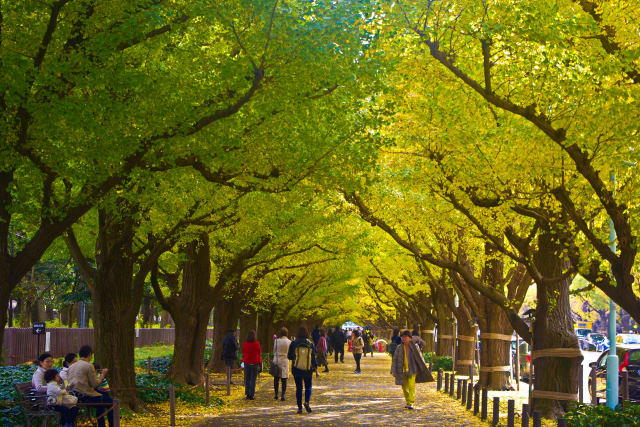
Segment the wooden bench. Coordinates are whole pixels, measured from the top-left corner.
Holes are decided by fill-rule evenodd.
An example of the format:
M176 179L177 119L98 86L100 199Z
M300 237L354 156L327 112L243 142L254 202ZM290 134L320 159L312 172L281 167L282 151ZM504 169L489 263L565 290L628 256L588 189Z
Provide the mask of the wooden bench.
M21 404L26 420L26 427L30 427L33 420L41 419L41 426L46 427L50 418L56 426L60 425L60 413L48 407L47 402L47 398L45 394L36 394L32 387L31 383L15 383L14 387L18 393Z

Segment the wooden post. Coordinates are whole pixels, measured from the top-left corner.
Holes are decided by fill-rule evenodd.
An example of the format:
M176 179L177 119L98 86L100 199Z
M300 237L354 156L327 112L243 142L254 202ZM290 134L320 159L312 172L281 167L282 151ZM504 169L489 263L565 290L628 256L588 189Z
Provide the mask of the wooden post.
M454 318L453 323L453 344L452 369L455 373L456 371L456 367L457 357L456 353L457 345L457 319Z
M528 404L523 404L522 406L521 421L521 426L524 427L529 427L529 415L530 409Z
M507 423L507 427L515 427L515 402L513 399L509 399L508 402L508 412Z
M469 382L465 379L463 380L462 381L461 402L462 406L466 405L467 387L467 382Z
M450 377L449 394L452 398L454 396L455 380L455 374L453 373L451 373Z
M444 392L447 393L449 392L449 378L450 374L447 372L446 374L445 372L445 377Z
M499 422L499 412L500 398L498 397L493 397L493 405L492 424L493 426L497 426Z
M441 391L442 387L443 373L442 369L438 369L437 374L437 391Z
M594 365L591 369L590 377L591 379L590 390L590 394L591 404L593 405L597 405L598 403L597 392L597 373L596 368Z
M477 386L473 388L474 394L474 404L473 415L477 415L479 411L480 397L480 391L479 384L477 384Z
M622 373L622 398L623 402L629 400L629 387L628 372L629 371L625 370Z
M227 372L226 384L227 388L227 395L230 395L231 393L231 386L230 388L231 382L232 370L231 366L227 366L226 368Z
M517 391L520 391L520 358L519 341L519 337L516 333L516 362L515 367L516 377L516 381Z
M118 398L114 398L113 401L113 426L111 427L120 427L120 403Z
M208 407L210 400L210 380L209 373L207 372L205 372L205 403Z
M534 410L532 414L532 419L533 427L541 427L541 412L537 410Z
M462 379L458 379L457 382L456 398L458 401L461 397Z
M482 389L482 397L481 416L481 420L485 421L487 419L488 405L488 391L486 387Z
M471 384L469 384L467 390L467 394L466 409L471 411L473 399L473 388Z
M584 373L584 369L582 364L581 363L579 370L579 379L580 377L579 386L579 403L583 403L584 401L584 376L583 378Z
M148 374L150 375L152 374L151 367L151 357L149 356L147 361L148 363Z
M170 384L169 389L170 411L170 424L172 427L175 426L175 392L173 384Z

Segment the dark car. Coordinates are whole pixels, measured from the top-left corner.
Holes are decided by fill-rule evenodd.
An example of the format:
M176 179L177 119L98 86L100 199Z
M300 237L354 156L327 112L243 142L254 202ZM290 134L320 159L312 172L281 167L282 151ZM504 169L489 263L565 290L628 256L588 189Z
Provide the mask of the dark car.
M619 371L625 370L628 372L629 394L629 400L640 401L640 345L628 345L618 344L615 349L619 359ZM606 378L607 374L606 363L606 359L609 352L608 350L601 354L597 361L589 364L590 367L595 367L596 377L596 395L597 397L606 399ZM593 371L589 375L589 386L590 394L594 394L592 392ZM622 383L620 379L619 387L621 397L622 395ZM592 395L590 400L595 401L594 396Z

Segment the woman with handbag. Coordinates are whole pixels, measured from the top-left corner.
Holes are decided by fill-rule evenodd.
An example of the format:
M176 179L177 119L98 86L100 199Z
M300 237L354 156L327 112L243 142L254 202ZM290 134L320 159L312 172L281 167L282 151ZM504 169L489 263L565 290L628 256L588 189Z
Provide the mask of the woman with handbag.
M287 338L288 332L287 328L283 327L278 331L278 336L274 341L274 347L273 351L274 355L271 366L270 373L274 378L274 384L275 400L278 400L279 382L283 383L282 384L280 400L284 402L287 383L287 379L289 378L289 365L288 352L291 341Z

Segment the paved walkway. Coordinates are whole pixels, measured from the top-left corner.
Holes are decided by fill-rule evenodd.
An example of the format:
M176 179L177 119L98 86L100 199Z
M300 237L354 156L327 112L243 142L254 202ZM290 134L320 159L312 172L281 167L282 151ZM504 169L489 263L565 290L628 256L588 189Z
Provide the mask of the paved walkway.
M255 401L235 400L218 416L196 423L191 427L228 426L279 426L292 425L297 426L342 425L373 426L464 426L485 425L464 410L459 403L435 390L435 383L417 384L416 410L406 410L401 387L394 385L393 378L389 373L391 359L388 355L376 353L374 358L368 357L362 359L362 374L358 375L352 372L355 367L351 353L346 355L344 364L329 364L330 373L321 373L321 377L313 379L313 392L311 401L312 413L296 414L295 389L292 377L289 381L285 402L273 400L273 379L267 373L261 374Z

